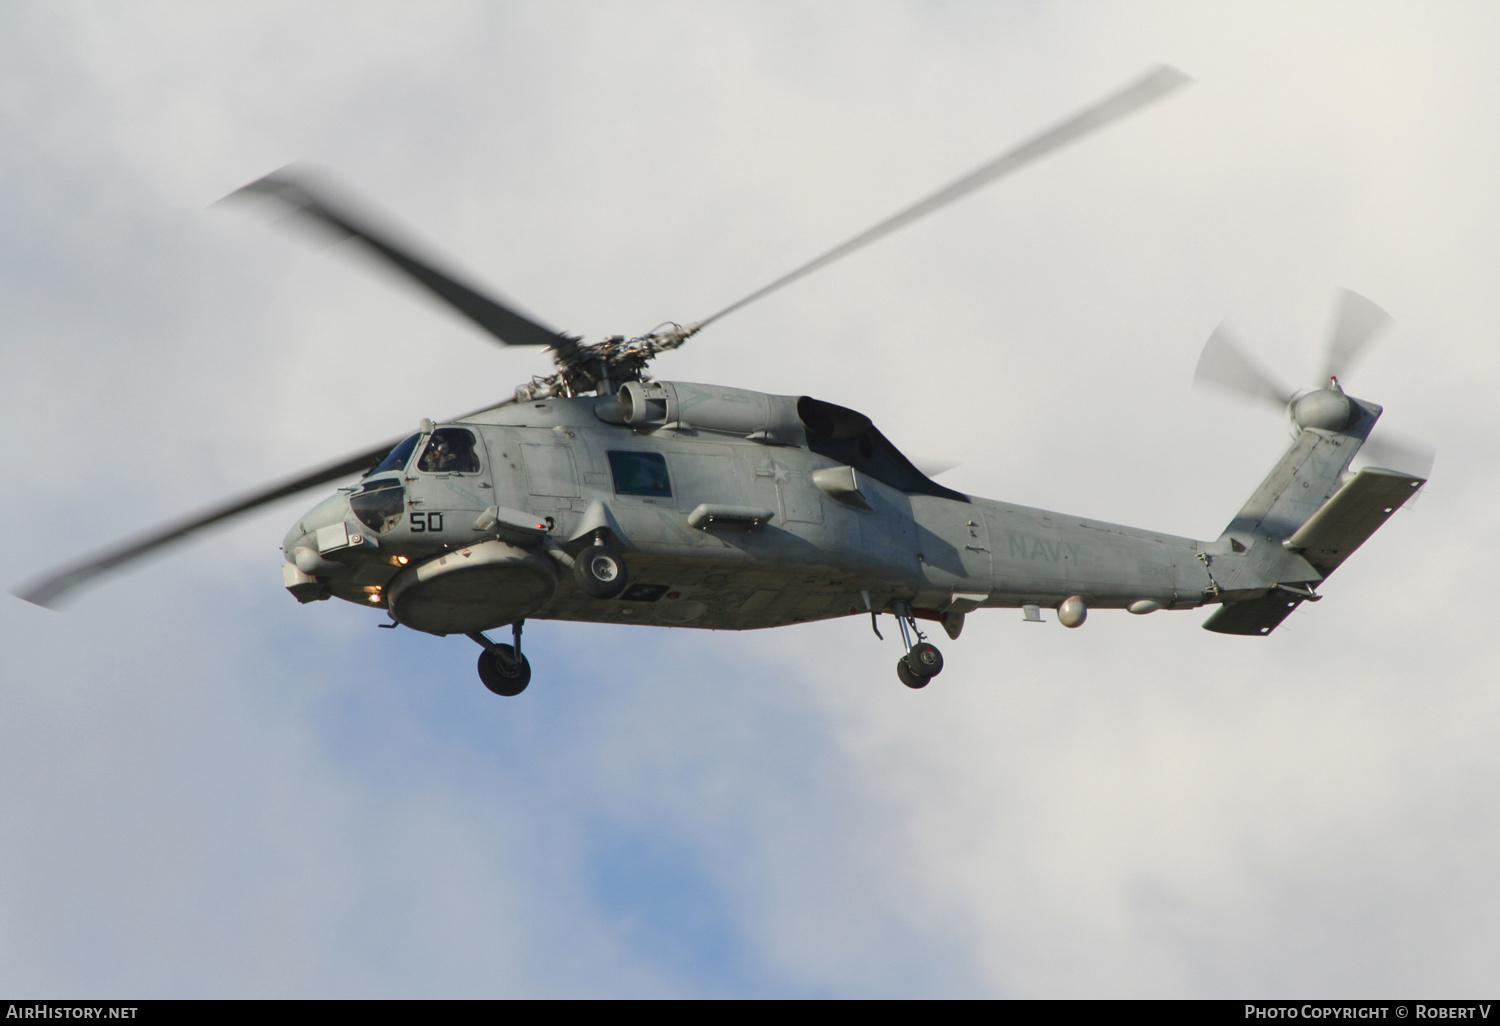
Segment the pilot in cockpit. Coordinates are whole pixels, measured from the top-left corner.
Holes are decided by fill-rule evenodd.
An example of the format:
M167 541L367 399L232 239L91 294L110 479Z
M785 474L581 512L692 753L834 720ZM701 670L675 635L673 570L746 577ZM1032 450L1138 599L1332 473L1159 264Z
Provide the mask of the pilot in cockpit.
M424 472L446 472L454 470L458 460L447 439L440 433L434 436L424 451L417 468Z
M471 434L460 429L442 429L434 433L418 462L418 470L430 473L473 473L479 470L478 459L474 451L474 444Z

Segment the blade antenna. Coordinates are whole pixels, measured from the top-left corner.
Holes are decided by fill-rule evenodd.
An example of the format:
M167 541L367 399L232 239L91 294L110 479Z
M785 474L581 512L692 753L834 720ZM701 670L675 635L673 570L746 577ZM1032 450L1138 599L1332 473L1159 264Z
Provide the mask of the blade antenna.
M1120 119L1194 80L1172 66L1160 65L1121 90L1041 132L966 175L730 305L685 329L687 335L695 334L713 322L864 247L1083 136Z

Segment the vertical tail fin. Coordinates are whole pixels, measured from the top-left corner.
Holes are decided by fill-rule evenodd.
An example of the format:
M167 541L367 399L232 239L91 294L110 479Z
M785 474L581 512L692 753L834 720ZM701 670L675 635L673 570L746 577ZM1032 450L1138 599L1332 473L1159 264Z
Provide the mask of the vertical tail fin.
M1343 476L1382 412L1381 406L1351 398L1351 404L1358 413L1354 423L1342 431L1303 428L1290 448L1224 530L1221 540L1235 539L1248 548L1269 541L1278 546L1311 518L1343 484Z
M1315 517L1338 493L1365 477L1365 473L1345 482L1349 466L1382 412L1378 405L1349 397L1353 422L1339 430L1304 428L1285 454L1216 541L1202 550L1213 584L1225 604L1204 623L1204 628L1215 632L1264 636L1282 622L1301 602L1319 598L1311 588L1390 515L1385 490L1364 485L1341 504L1363 510L1378 490L1384 514L1365 531L1365 517L1354 534L1362 533L1351 547L1352 533L1345 528L1335 541L1341 555L1332 564L1311 552L1303 528L1316 532ZM1327 517L1331 524L1345 518Z

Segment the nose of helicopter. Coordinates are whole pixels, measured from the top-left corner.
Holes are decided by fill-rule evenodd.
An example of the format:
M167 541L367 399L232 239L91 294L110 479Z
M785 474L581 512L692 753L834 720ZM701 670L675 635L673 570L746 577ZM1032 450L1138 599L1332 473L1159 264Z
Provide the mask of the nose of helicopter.
M308 573L316 573L316 564L323 562L318 554L333 546L327 543L334 540L323 536L341 530L347 531L346 524L352 513L347 493L340 491L323 500L300 518L288 531L283 540L283 552L286 560ZM340 545L348 545L349 539L339 539ZM303 563L314 563L311 568Z

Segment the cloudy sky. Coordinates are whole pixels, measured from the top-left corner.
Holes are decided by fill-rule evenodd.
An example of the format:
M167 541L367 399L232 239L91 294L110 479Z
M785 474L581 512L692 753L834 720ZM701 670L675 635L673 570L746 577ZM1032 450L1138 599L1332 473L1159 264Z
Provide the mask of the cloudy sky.
M73 996L1156 996L1493 994L1500 979L1500 653L1485 546L1500 497L1499 11L1491 4L860 3L5 4L0 13L0 415L7 444L0 579L8 585L133 529L507 394L546 365L536 353L505 351L340 250L320 252L215 199L294 159L325 167L459 264L557 326L596 337L704 315L1161 61L1195 77L1192 88L728 320L656 366L662 376L818 396L866 411L918 461L963 461L942 480L964 491L1199 537L1215 537L1288 442L1284 420L1189 388L1202 341L1226 317L1285 382L1311 383L1337 286L1366 293L1398 320L1348 382L1388 409L1382 427L1438 446L1433 484L1268 641L1207 634L1200 613L1095 616L1077 632L999 612L974 617L932 687L911 693L895 680L896 647L858 619L745 635L535 623L527 633L535 682L521 699L494 699L475 680L473 644L375 628L378 616L343 603L299 607L280 587L278 540L315 495L289 501L105 583L61 614L0 601L0 991Z

